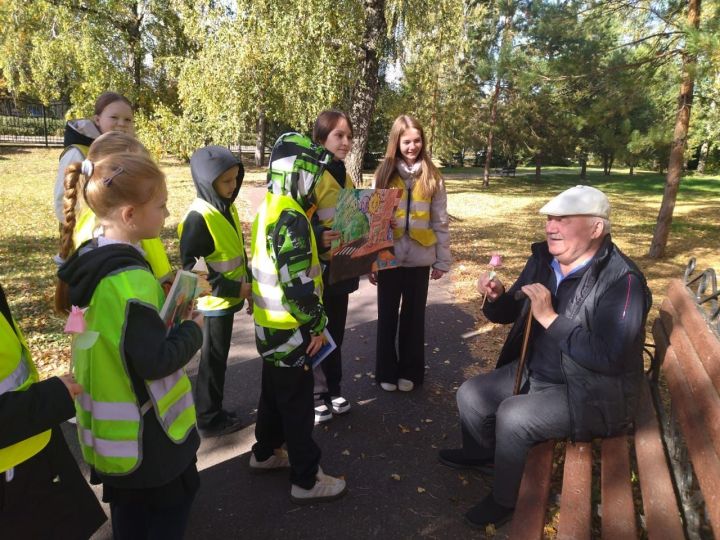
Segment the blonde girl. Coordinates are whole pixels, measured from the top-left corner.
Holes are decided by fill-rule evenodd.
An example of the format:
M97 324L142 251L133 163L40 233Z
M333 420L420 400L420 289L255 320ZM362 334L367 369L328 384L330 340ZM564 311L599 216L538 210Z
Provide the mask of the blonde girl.
M80 175L88 172L89 164L103 159L113 154L126 153L141 154L149 158L149 154L145 147L132 135L118 131L111 131L100 136L90 145L86 161L70 163L66 168L64 183L64 190L73 190L78 183ZM101 231L100 223L91 209L75 196L63 200L63 223L71 228L73 232L71 237L62 237L58 262L62 263L72 251L86 241L98 235ZM146 259L150 265L154 275L162 282L168 282L173 276L172 269L161 239L157 238L143 239L141 245ZM69 207L76 202L77 206Z
M150 158L142 154L120 153L96 161L86 160L82 174L72 174L64 194L68 220L63 229L64 246L73 233L72 220L78 197L82 197L102 225L102 234L81 245L60 268L57 277L67 285L66 294L56 297L57 307L66 311L71 305L84 310L84 332L73 340L73 372L83 391L75 401L78 433L83 456L103 484L103 500L110 503L114 539L148 538L150 531L162 531L165 538L182 538L190 508L199 484L199 478L195 464L199 438L195 426L195 411L189 380L183 369L202 344L202 315L196 315L167 331L158 311L166 298L142 253L141 240L158 237L167 214L167 189L164 175Z
M403 114L395 120L391 129L384 160L375 172L374 188L398 188L404 191L395 215L394 250L398 268L380 272L370 278L378 286L378 319L376 365L376 380L385 391L410 391L424 381L424 323L429 279L440 279L450 268L451 262L446 192L443 180L426 151L426 141L422 127L416 119Z

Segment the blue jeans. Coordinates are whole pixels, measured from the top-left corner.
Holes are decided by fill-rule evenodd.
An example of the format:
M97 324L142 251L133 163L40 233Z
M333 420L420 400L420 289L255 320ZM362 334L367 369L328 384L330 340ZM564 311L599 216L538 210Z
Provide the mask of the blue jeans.
M531 377L523 383L522 394L512 395L518 362L516 361L491 372L474 377L466 381L457 391L457 400L463 436L463 449L466 457L474 459L486 459L494 457L495 471L493 494L497 503L514 508L528 452L533 445L554 438L567 438L570 433L570 418L565 384L557 384L540 381Z

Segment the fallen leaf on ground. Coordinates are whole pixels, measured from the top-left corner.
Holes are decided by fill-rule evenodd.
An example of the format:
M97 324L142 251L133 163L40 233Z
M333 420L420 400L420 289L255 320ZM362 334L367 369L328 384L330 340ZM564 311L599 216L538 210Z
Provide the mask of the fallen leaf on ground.
M392 473L394 474L391 474L391 478L396 481L400 481L401 479L400 475L396 473Z
M426 491L426 489L422 487L417 487L417 492L420 493L425 493Z

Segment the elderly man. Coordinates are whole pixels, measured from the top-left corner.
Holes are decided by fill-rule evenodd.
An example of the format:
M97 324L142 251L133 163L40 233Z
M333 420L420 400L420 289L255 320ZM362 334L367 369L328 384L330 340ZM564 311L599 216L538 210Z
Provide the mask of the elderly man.
M643 274L613 243L610 236L610 207L607 197L599 190L586 186L577 186L562 192L539 211L547 216L546 241L532 245L532 254L519 277L509 290L496 278L483 273L478 282L478 290L487 296L484 313L493 323L515 323L503 347L495 370L467 380L456 393L462 431L462 448L441 450L438 456L442 464L455 468L472 468L495 475L493 490L486 498L467 512L466 519L472 526L483 527L491 523L502 524L512 516L527 454L534 444L557 437L585 441L622 432L631 426L643 370L644 327L651 299ZM525 324L531 324L527 355L518 395L513 395Z

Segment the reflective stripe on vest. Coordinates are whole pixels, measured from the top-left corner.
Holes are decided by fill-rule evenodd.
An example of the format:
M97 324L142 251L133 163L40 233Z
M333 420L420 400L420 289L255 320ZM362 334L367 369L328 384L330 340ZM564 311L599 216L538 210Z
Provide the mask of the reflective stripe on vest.
M79 440L85 460L99 471L109 475L125 475L137 469L141 461L141 440L144 409L140 407L129 376L122 344L127 322L126 317L131 303L141 303L156 310L164 302L164 294L155 278L145 268L129 267L108 275L97 285L85 315L88 331L97 331L99 338L87 348L73 347L73 354L75 377L86 391L76 401ZM180 444L185 440L195 425L195 412L189 380L184 371L180 370L164 378L145 382L155 415L171 441Z
M39 379L37 371L30 357L29 351L21 331L14 320L10 321L4 316L0 314L0 395L12 391L25 391ZM11 445L0 449L0 473L18 465L40 452L49 442L52 432L48 430Z
M196 212L203 216L208 230L213 240L214 250L210 255L205 257L206 264L214 271L222 274L226 279L242 283L247 282L247 264L245 250L242 235L242 229L235 204L231 204L229 209L234 225L230 224L225 216L212 205L203 199L196 198L192 203L185 216L178 226L178 235L181 239L185 221L190 212ZM199 310L206 312L226 310L243 302L243 298L235 297L226 297L204 296L198 299L197 304Z
M340 185L328 170L325 170L316 187L314 193L316 200L317 208L316 213L323 227L332 228L339 194L341 189L353 189L354 185L350 176L346 174L344 186ZM320 259L328 261L331 257L331 253L329 250L319 255Z
M256 325L269 328L286 329L298 328L300 324L289 311L287 301L280 283L281 276L288 282L290 277L287 268L277 268L268 251L266 244L266 232L273 229L283 210L292 209L305 216L305 212L291 196L268 193L255 218L252 229L252 268L253 278L252 285L254 306L253 314ZM311 249L311 264L304 279L313 281L315 294L322 302L322 273L314 234L310 233Z
M408 216L408 190L400 176L395 175L389 182L388 188L402 188L402 196L395 214L398 225L394 230L394 239L399 239L407 232L410 238L427 247L436 244L437 238L431 227L430 214L431 198L422 197L417 181L411 191Z
M160 281L164 281L170 278L172 274L172 267L162 242L160 238L141 239L141 247L144 253L144 257L149 264L155 277ZM88 207L81 209L76 219L76 224L73 233L73 244L76 249L78 247L88 240L97 237L95 233L100 227L92 210Z

